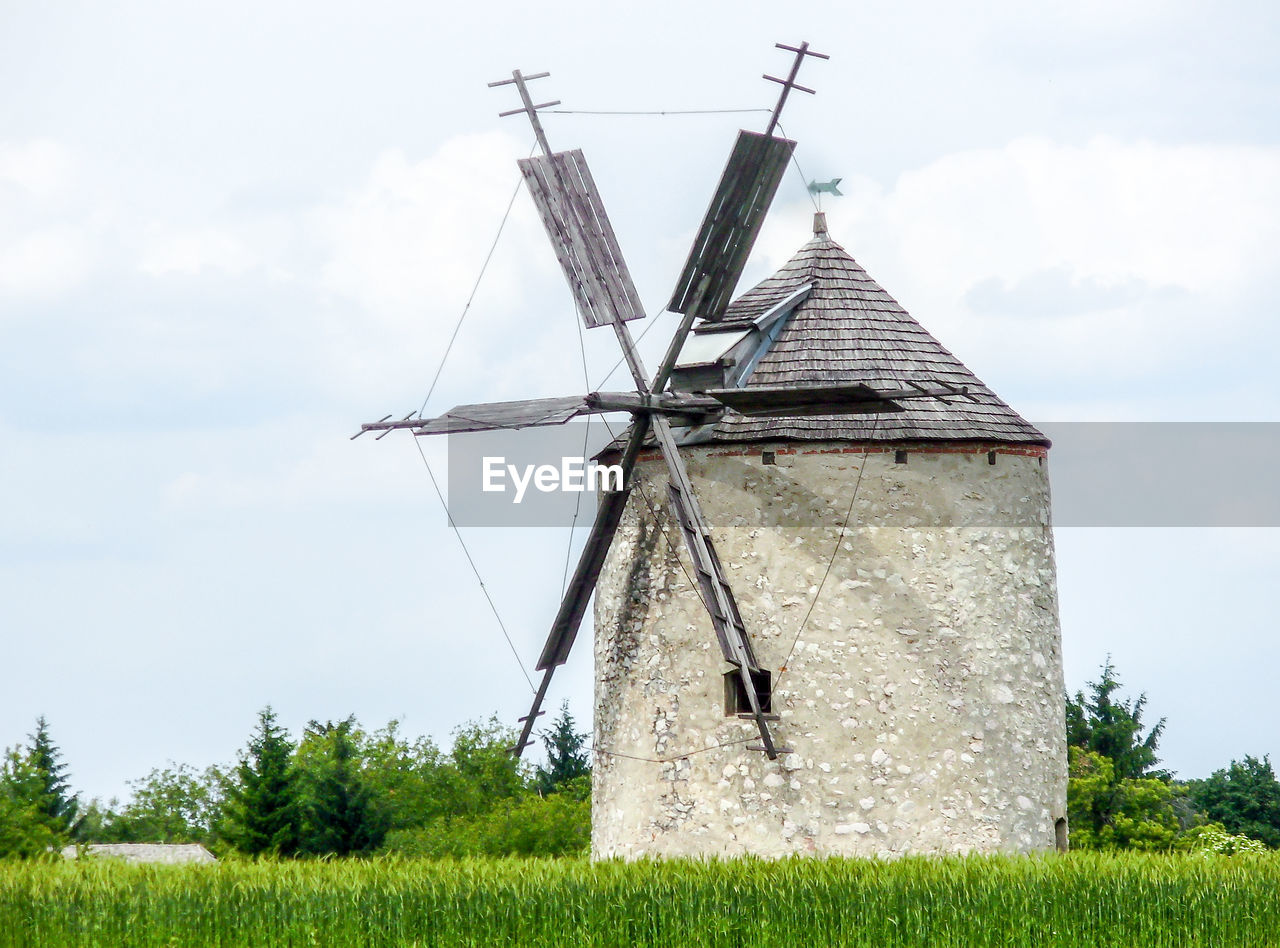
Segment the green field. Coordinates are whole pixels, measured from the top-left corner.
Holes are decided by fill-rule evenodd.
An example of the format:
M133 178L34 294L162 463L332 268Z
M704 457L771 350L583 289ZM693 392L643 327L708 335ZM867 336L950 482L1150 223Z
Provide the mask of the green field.
M345 946L455 945L878 946L1246 946L1280 945L1280 855L1192 856L1073 854L1035 858L906 859L895 862L819 860L594 864L571 860L507 860L236 863L189 866L133 866L109 862L0 864L0 946L340 945Z

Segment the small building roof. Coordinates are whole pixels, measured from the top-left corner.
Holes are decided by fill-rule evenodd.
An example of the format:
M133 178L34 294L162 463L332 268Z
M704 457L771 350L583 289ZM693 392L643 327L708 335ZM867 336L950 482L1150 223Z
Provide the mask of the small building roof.
M827 232L824 214L815 215L814 236L780 270L735 300L718 320L702 322L694 331L700 336L753 328L759 319L791 298L796 299L779 331L763 336L764 351L751 356L754 365L738 385L753 386L823 386L860 383L886 392L913 388L912 383L937 389L939 383L967 389L972 398L923 398L902 401L905 411L872 415L830 415L799 417L748 417L729 411L701 441L742 442L785 439L874 441L965 440L1049 445L1049 439L1004 402L893 299Z
M65 859L77 859L81 854L101 858L116 858L130 862L171 864L216 862L216 857L200 844L128 843L114 844L89 844L81 846L66 846L61 853Z

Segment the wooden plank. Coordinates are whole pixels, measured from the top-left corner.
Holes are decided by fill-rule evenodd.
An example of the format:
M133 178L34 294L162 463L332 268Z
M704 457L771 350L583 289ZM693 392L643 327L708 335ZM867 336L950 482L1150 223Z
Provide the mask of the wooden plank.
M705 218L704 223L686 264L689 279L697 279L699 274L709 279L704 299L704 311L711 314L720 314L727 267L732 265L735 227L740 209L752 190L752 181L757 172L766 141L764 137L741 130ZM688 267L695 258L700 261L702 269L689 271Z
M362 430L388 430L398 428L412 428L416 436L561 425L579 416L620 412L636 414L655 412L684 416L701 416L722 411L722 403L718 398L682 393L641 394L633 392L594 392L587 395L520 400L455 406L438 417L426 420L411 418L398 421L383 420L363 425Z
M592 286L596 295L590 302L593 311L604 316L603 322L613 322L616 315L628 311L630 302L615 278L619 265L625 274L625 263L613 257L609 242L602 234L597 212L604 217L604 227L611 231L598 195L590 195L588 188L588 180L583 178L582 171L586 166L580 151L553 156L553 163L564 189L565 204L577 222L582 236L583 265L593 277Z
M624 491L607 493L598 507L592 530L548 636L538 667L544 674L528 715L520 720L524 722L519 738L510 751L518 758L530 741L533 723L538 716L555 668L566 660L581 624L584 613L625 506L630 477L650 429L648 417L641 415L636 417L625 449L619 462L624 472Z
M760 671L752 646L695 495L682 457L679 453L665 416L655 415L649 420L667 465L670 478L668 490L671 506L683 533L689 554L697 572L704 602L710 614L714 630L726 661L736 666L736 672L741 678L752 716L761 736L761 746L771 760L779 756L752 680L752 673Z
M597 413L581 395L569 397L536 399L456 406L442 415L427 421L413 431L417 435L426 435L549 426L562 424L579 415Z
M591 222L599 238L597 243L606 257L610 272L618 278L608 281L610 292L615 304L614 317L626 319L641 318L645 315L643 304L635 288L598 190L582 152L575 149L568 156L581 183L581 195L591 210Z
M575 225L575 219L562 186L557 179L554 163L547 156L520 161L520 165L539 211L545 227L577 305L587 326L594 327L609 321L607 313L596 313L593 302L604 294L596 276L586 264L586 251L585 240Z
M518 163L586 326L592 328L619 320L642 318L645 314L597 188L581 151L575 150L520 160Z
M750 165L745 169L742 192L734 196L734 204L722 230L724 244L721 276L718 284L709 295L708 314L722 314L729 302L764 216L758 210L761 180L774 180L769 173L768 146L763 143ZM764 201L766 207L772 197L771 189Z
M750 180L748 193L740 206L738 217L738 229L732 233L733 247L727 251L726 273L733 276L721 283L708 309L708 313L722 314L729 304L739 276L744 268L759 231L790 157L792 148L776 146L778 139L767 139L766 154L753 166L756 173Z
M714 319L723 313L729 302L795 145L793 141L741 131L714 194L667 308L674 312L686 312L703 277L710 277L703 302L705 318Z
M584 256L582 262L592 278L591 283L596 295L590 301L591 308L603 322L642 317L644 313L605 211L581 152L576 150L552 157L561 182L568 182L564 193L567 206L578 224Z
M596 302L607 297L600 273L589 264L588 238L583 232L552 157L542 156L519 162L546 229L585 324L591 328L613 321L608 310L598 311Z

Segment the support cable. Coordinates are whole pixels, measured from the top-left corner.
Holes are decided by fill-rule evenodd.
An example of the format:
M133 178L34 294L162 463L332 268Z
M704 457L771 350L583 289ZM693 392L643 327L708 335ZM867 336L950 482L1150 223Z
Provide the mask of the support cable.
M712 744L687 752L659 758L649 757L608 750L591 745L591 750L595 753L607 756L616 757L645 762L662 764L674 762L714 750L741 744L757 739L755 735L745 738Z
M453 330L419 411L419 417L424 412L437 384L464 321L468 314L495 251L519 193L522 182L522 178L517 181L493 240L486 255L466 302L456 322ZM529 153L531 157L537 146L536 141Z
M436 495L445 513L448 523L456 538L521 672L532 692L536 694L536 689L482 577L481 573L449 509L447 502L419 441L415 436L414 442ZM422 416L438 383L455 341L466 318L497 247L518 195L522 181L518 179L465 304L456 322L418 413ZM529 151L531 156L537 147L536 141Z
M879 415L873 415L871 431L862 454L862 460L849 504L837 534L835 543L823 574L797 630L785 659L773 684L774 690L786 673L800 638L815 608L838 555L853 513L860 487L870 456L871 442L874 437L879 419Z
M575 501L574 514L569 528L562 579L562 599L567 589L573 546L573 532L578 522L584 491L579 493ZM585 347L585 340L581 312L575 300L574 314L583 372L584 384L589 392L590 386L588 362ZM591 416L587 415L585 423L582 451L585 465L586 453L589 443Z
M689 584L709 613L711 608L703 596L701 585L694 580L685 565L678 548L672 542L658 517L656 509L639 477L635 477L633 472L633 483L638 492L641 499L648 511L654 526L658 528L660 533L667 548L675 558L677 563ZM609 433L611 438L616 441L618 437L606 420L602 417L602 421Z
M449 523L480 586L482 592L522 673L530 687L531 692L536 693L536 689L523 663L475 562L450 511L442 491L417 437L414 437L414 443L423 462L435 493L443 508Z
M793 150L791 156L791 163L800 177L806 193L814 207L815 212L821 212L821 204L818 196L811 192L808 187L808 180L802 170ZM784 138L789 138L780 121L777 124Z

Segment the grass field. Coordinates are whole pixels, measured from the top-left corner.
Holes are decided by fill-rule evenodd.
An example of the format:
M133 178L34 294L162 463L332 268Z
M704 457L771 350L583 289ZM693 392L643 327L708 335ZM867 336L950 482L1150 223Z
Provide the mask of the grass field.
M447 945L878 946L1251 946L1280 945L1280 854L1229 857L1075 854L1034 858L905 859L895 862L819 860L598 864L569 860L512 860L225 863L209 866L133 866L116 863L0 864L0 946L358 946Z

